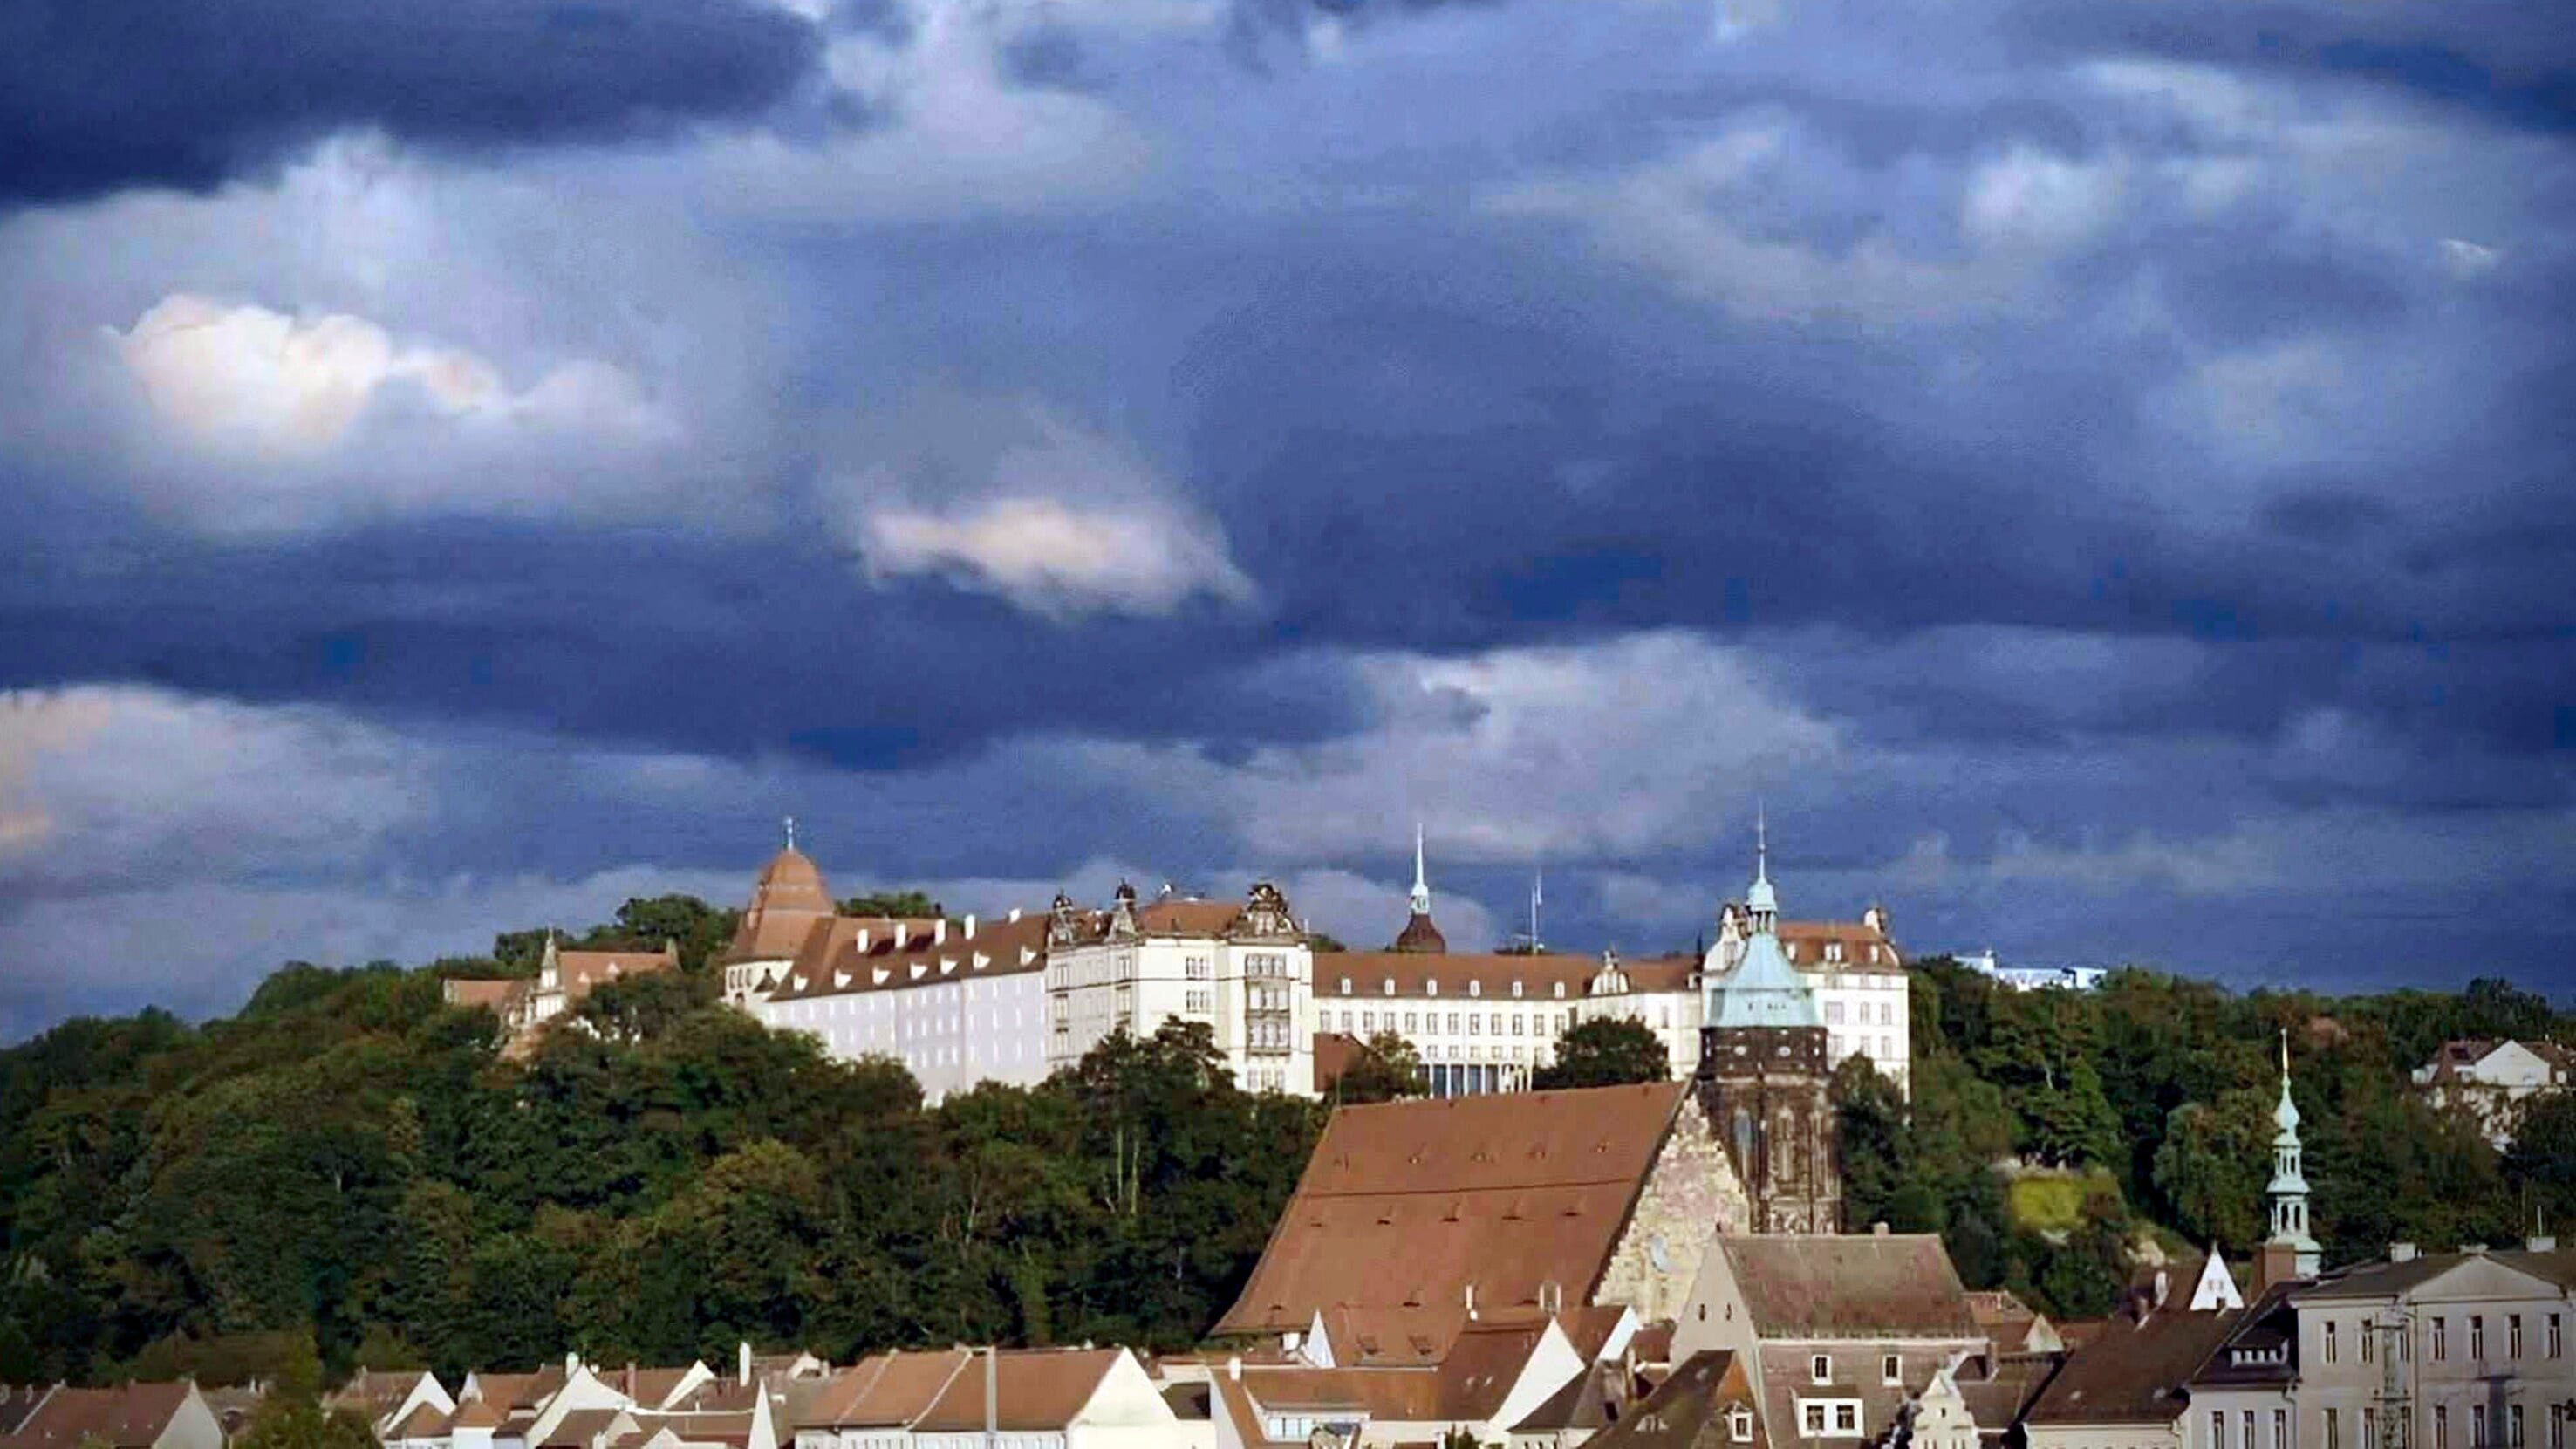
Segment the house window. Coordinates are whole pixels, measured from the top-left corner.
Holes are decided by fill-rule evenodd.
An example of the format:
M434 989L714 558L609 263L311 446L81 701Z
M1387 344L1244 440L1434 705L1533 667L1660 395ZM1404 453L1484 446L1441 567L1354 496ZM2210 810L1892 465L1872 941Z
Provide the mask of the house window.
M2434 1409L2434 1449L2448 1449L2449 1443L2447 1406L2436 1405Z
M1830 1383L1832 1375L1832 1367L1830 1355L1817 1354L1810 1357L1811 1382L1818 1384Z
M2323 1430L2324 1434L2324 1449L2341 1449L2340 1438L2340 1424L2339 1409L2329 1407L2324 1410Z
M2364 1407L2361 1412L2361 1449L2378 1449L2378 1410L2374 1407Z
M1347 996L1352 994L1352 985L1351 978L1343 977L1340 980L1340 991L1342 995Z
M1752 1412L1741 1404L1728 1411L1727 1422L1731 1441L1740 1444L1751 1443L1753 1420Z
M2473 1410L2469 1417L2471 1449L2486 1449L2488 1440L2487 1429L2487 1414Z
M2554 1312L2547 1315L2546 1326L2546 1353L2549 1358L2555 1359L2562 1356L2561 1314Z
M1439 985L1436 978L1430 978L1426 980L1425 992L1426 996L1437 997L1439 990Z
M2469 1355L2472 1360L2481 1361L2485 1358L2485 1342L2482 1315L2470 1315L2469 1320Z
M1859 1431L1858 1412L1857 1404L1849 1402L1842 1402L1834 1405L1834 1427L1837 1433L1855 1434Z
M1390 997L1396 995L1396 984L1392 978L1385 978L1383 982L1383 994Z
M2329 1320L2323 1324L2322 1337L2322 1353L2323 1361L2330 1364L2337 1362L2339 1357L2338 1326L2335 1321Z
M2240 1418L2241 1440L2242 1449L2257 1449L2257 1416L2254 1410L2248 1409L2241 1412Z
M1801 1431L1807 1437L1820 1437L1826 1433L1827 1407L1819 1402L1801 1402Z
M2210 1449L2227 1449L2227 1421L2224 1411L2213 1411L2210 1417Z
M2434 1361L2444 1361L2447 1357L2447 1326L2445 1317L2436 1316L2431 1319L2431 1355Z
M1901 1356L1897 1354L1886 1354L1882 1360L1882 1382L1886 1385L1900 1385L1902 1381L1901 1372Z
M2288 1414L2286 1409L2274 1409L2272 1413L2272 1449L2294 1449L2288 1429Z
M1524 991L1523 981L1516 979L1511 983L1511 994L1516 999L1522 998Z
M2523 1355L2523 1321L2520 1314L2513 1314L2508 1316L2508 1349L2510 1358L2519 1360Z
M2550 1416L2550 1449L2566 1449L2566 1426L2570 1413L2565 1405L2552 1405Z
M2507 1413L2508 1449L2525 1449L2525 1412L2522 1404L2509 1405Z
M2375 1357L2375 1334L2370 1324L2365 1321L2358 1332L2359 1354L2360 1361L2365 1364L2373 1362Z

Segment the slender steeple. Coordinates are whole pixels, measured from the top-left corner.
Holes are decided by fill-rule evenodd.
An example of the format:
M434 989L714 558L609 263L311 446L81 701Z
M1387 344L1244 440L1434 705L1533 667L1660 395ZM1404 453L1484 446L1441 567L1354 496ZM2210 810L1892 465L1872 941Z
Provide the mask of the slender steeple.
M2276 1133L2273 1140L2274 1173L2267 1187L2271 1208L2271 1233L2266 1246L2289 1249L2299 1276L2312 1279L2321 1269L2321 1250L2309 1231L2308 1210L2309 1188L2303 1174L2303 1151L2297 1128L2301 1119L2292 1095L2286 1028L2280 1033L2280 1097L2275 1111Z
M1414 878L1410 895L1408 920L1390 949L1400 952L1435 954L1445 953L1445 939L1431 919L1431 896L1427 881L1423 829L1417 822Z
M1757 877L1748 890L1746 903L1752 932L1757 935L1776 934L1777 910L1776 894L1767 874L1767 816L1758 806L1757 811Z

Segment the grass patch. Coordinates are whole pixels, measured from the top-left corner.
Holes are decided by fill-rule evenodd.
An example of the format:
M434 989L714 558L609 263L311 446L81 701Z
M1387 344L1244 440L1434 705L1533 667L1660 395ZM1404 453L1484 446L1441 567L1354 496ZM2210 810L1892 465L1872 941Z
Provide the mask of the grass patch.
M2043 1233L2066 1233L2082 1223L2082 1209L2095 1175L2058 1172L2028 1172L2010 1182L2008 1198L2013 1217L2020 1226Z

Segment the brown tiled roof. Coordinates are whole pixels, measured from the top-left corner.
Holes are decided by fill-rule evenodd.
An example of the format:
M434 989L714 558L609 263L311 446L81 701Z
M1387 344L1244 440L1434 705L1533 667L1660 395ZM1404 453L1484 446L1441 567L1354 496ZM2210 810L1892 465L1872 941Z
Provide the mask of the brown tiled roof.
M1004 1431L1061 1430L1082 1410L1124 1351L1117 1349L1066 1350L1060 1349L1003 1350L993 1356L995 1427ZM913 1427L916 1432L969 1432L986 1426L985 1364L980 1352L949 1384Z
M870 1356L835 1380L809 1412L810 1427L891 1427L911 1424L927 1412L972 1356L963 1348L931 1352L893 1352Z
M372 1421L398 1408L420 1381L423 1373L417 1369L360 1371L354 1374L323 1400L324 1407L331 1409L347 1408L362 1413ZM510 986L525 984L519 982L449 981L448 986Z
M911 932L903 949L895 949L890 930L869 931L867 951L859 950L857 928L868 923L834 921L795 962L772 1000L816 999L903 989L943 981L992 978L1040 971L1045 967L1046 917L1026 914L1018 921L980 922L972 939L960 924L951 924L935 945L932 931ZM1023 947L1033 954L1023 962Z
M565 1385L566 1377L562 1366L554 1366L532 1372L518 1373L477 1374L476 1383L484 1398L505 1411L539 1405Z
M43 1384L16 1384L0 1383L0 1437L14 1433L53 1387Z
M2045 1424L2170 1424L2187 1406L2184 1388L2244 1315L2244 1309L2191 1313L2182 1301L2169 1298L2165 1308L2124 1312L2104 1321L2092 1338L2072 1354L2030 1407L2028 1421Z
M1445 954L1447 948L1445 938L1427 913L1409 913L1405 924L1389 949L1397 953L1426 954Z
M1303 1330L1320 1310L1339 1351L1348 1324L1360 1336L1398 1332L1423 1336L1436 1360L1465 1323L1467 1289L1473 1284L1479 1309L1491 1315L1537 1304L1541 1284L1555 1283L1569 1304L1586 1301L1600 1278L1688 1087L1684 1082L1389 1103L1336 1109L1249 1282L1215 1330L1222 1335Z
M503 1407L485 1398L470 1398L460 1403L452 1419L451 1427L496 1428L504 1421L506 1413Z
M781 851L764 866L724 958L728 961L784 958L793 954L813 925L836 914L836 906L818 870L810 859L791 848Z
M1871 1234L1838 1236L1772 1235L1722 1236L1715 1241L1727 1259L1757 1333L1768 1338L1884 1338L1977 1339L1983 1336L1970 1310L1965 1291L1937 1235Z
M1292 1412L1312 1409L1364 1411L1372 1420L1422 1422L1436 1419L1443 1389L1437 1372L1419 1368L1256 1368L1245 1367L1242 1383L1263 1410Z
M578 1001L604 982L626 976L676 969L678 962L674 947L667 945L659 951L590 951L560 950L556 953L559 987L570 1000Z
M27 1417L9 1441L13 1449L73 1449L89 1438L117 1449L146 1449L164 1432L193 1389L186 1382L146 1382L110 1388L58 1388Z
M1437 1418L1457 1422L1486 1420L1501 1406L1546 1330L1548 1320L1541 1318L1498 1324L1475 1323L1461 1330L1438 1369L1439 1396L1435 1404Z
M613 1427L624 1411L613 1407L574 1409L564 1413L554 1426L532 1449L585 1449Z
M1696 1353L1645 1398L1599 1434L1587 1441L1587 1449L1693 1449L1703 1443L1733 1445L1723 1423L1728 1409L1739 1406L1755 1411L1750 1442L1742 1449L1768 1449L1764 1423L1745 1369L1730 1350Z
M733 1410L717 1412L638 1413L634 1415L641 1436L645 1439L666 1428L685 1443L710 1443L734 1446L748 1446L755 1417L750 1411ZM781 1441L786 1442L788 1436L781 1432Z
M1190 937L1220 937L1232 930L1244 910L1239 902L1174 898L1157 900L1141 905L1134 913L1138 928L1146 935Z
M1556 1317L1578 1355L1587 1362L1598 1359L1627 1309L1621 1304L1576 1305L1560 1312Z
M1618 1364L1587 1362L1582 1370L1553 1395L1508 1427L1517 1433L1574 1430L1597 1431L1608 1426L1624 1408L1625 1375Z
M448 1005L468 1008L485 1007L505 1016L517 1000L532 991L535 984L533 980L522 978L495 979L449 978L442 981L442 1000Z
M434 1402L422 1402L394 1428L392 1438L430 1438L447 1436L451 1429L451 1416L439 1410Z
M2053 1353L1974 1358L1952 1377L1982 1436L1997 1436L2019 1422L2060 1366L2061 1358Z
M1660 1321L1642 1325L1631 1339L1630 1350L1637 1363L1669 1363L1675 1327L1669 1322Z
M1791 964L1810 971L1826 970L1833 966L1894 968L1904 964L1902 953L1889 937L1859 922L1782 921L1777 922L1775 932ZM1830 942L1841 942L1844 960L1835 964L1825 961L1825 945ZM1884 951L1883 959L1872 961L1870 950L1874 945Z
M1344 1074L1366 1054L1366 1045L1355 1035L1338 1032L1318 1032L1313 1039L1313 1070L1314 1080L1319 1090L1326 1088Z
M1387 951L1335 953L1314 958L1314 995L1318 1005L1346 1000L1360 1003L1387 995L1386 982L1393 981L1395 997L1427 997L1436 984L1438 999L1470 1000L1472 982L1476 1002L1510 1001L1512 984L1520 982L1525 1000L1583 999L1603 962L1590 955L1429 954ZM1685 956L1623 960L1620 966L1634 992L1668 992L1686 989L1698 965ZM1348 993L1340 985L1345 978L1351 983ZM1555 994L1559 984L1565 989L1562 999Z

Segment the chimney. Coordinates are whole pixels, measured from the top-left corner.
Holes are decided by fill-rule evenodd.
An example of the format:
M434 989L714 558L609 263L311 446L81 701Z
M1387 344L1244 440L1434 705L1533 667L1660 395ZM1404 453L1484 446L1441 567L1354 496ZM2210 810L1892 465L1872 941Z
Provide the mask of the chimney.
M2395 1242L2390 1244L2388 1251L2388 1258L2391 1263L2403 1263L2415 1261L2418 1256L2417 1246L2410 1242Z
M993 1449L998 1429L998 1390L997 1353L995 1347L988 1344L984 1351L984 1449Z
M747 1385L751 1382L752 1370L752 1351L747 1341L738 1341L738 1382L743 1385Z
M625 1367L623 1392L630 1401L634 1399L637 1385L637 1364L632 1359Z
M2297 1279L2297 1249L2293 1244L2267 1241L2259 1247L2248 1299L2258 1297L2270 1287Z
M963 919L964 938L970 941L975 938L977 927L977 918L975 914L969 913Z

